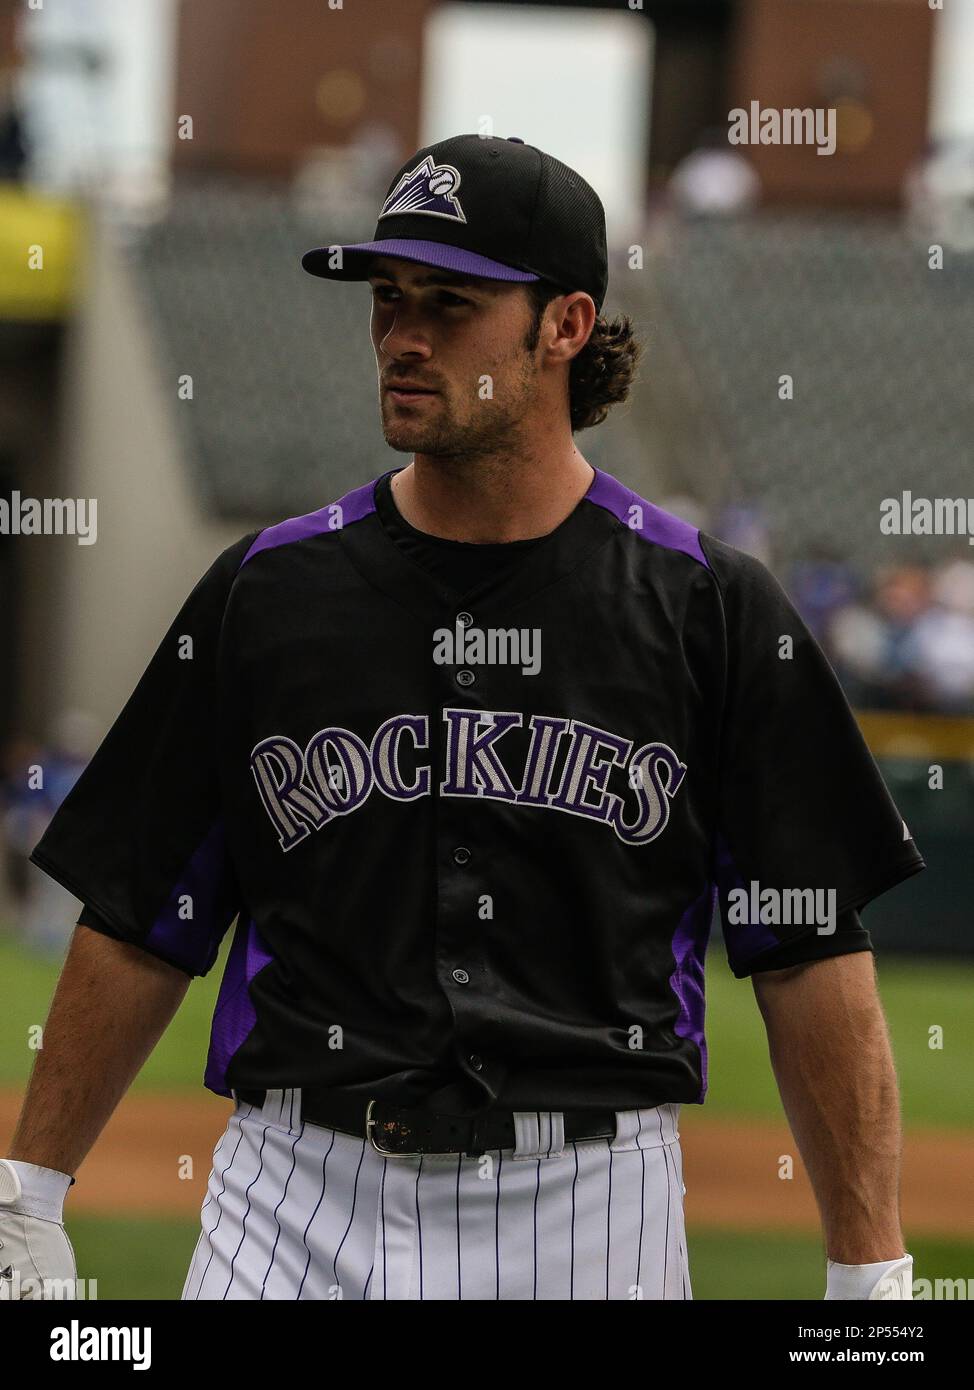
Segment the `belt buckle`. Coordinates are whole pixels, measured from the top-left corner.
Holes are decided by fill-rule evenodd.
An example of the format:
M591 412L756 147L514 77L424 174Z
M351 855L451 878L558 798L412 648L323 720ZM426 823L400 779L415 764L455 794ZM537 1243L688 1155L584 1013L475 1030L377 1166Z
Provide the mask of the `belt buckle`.
M464 1154L467 1150L449 1151L442 1153L429 1153L417 1150L391 1149L384 1148L376 1141L376 1130L380 1126L374 1114L377 1099L373 1098L368 1102L365 1125L367 1137L373 1150L385 1158L438 1157L454 1157L458 1152ZM404 1136L409 1136L410 1130L396 1121L386 1121L385 1130L394 1128Z
M368 1101L365 1124L367 1136L372 1149L384 1157L401 1157L406 1156L400 1151L383 1148L376 1140L376 1130L377 1122L373 1112L377 1101L373 1098Z

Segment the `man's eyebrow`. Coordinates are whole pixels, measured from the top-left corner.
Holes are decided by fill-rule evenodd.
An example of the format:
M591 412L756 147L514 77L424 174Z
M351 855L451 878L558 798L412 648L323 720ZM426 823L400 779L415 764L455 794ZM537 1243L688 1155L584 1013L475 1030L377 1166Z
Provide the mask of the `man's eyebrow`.
M420 287L439 286L477 290L486 288L483 277L470 277L451 272L432 271L415 279L412 283ZM396 276L390 272L381 270L371 270L368 279L377 279L397 284Z

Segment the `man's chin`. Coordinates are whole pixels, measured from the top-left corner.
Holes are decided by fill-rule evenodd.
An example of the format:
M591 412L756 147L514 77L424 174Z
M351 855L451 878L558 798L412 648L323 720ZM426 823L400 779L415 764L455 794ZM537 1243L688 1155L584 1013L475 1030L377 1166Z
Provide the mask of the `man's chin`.
M386 444L391 448L399 452L413 452L434 454L442 450L442 437L429 431L398 422L392 424L383 421L383 433Z
M411 440L407 439L401 431L390 432L385 430L383 431L385 442L390 448L396 451L410 453L414 452L419 446Z

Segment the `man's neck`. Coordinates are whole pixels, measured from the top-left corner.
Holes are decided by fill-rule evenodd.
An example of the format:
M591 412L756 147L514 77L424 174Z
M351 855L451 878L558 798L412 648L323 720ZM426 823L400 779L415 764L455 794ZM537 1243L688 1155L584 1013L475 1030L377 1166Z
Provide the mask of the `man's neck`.
M430 535L482 544L513 541L547 535L567 518L586 494L595 476L593 468L573 445L565 457L531 466L521 461L520 465L446 461L432 456L417 455L408 466L392 477L393 498L401 515L413 528Z

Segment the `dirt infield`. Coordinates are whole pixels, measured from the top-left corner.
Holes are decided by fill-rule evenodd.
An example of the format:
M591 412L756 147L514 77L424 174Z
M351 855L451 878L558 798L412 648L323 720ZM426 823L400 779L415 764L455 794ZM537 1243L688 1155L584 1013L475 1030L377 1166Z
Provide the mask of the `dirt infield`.
M211 1165L213 1149L224 1129L231 1105L207 1094L194 1097L179 1095L134 1095L126 1098L79 1174L70 1198L70 1210L81 1212L197 1215ZM772 1121L708 1118L703 1111L684 1111L681 1122L687 1221L691 1227L816 1232L817 1215L811 1188L786 1125ZM974 1135L924 1130L908 1134L904 1154L903 1213L907 1232L974 1240ZM20 1098L14 1093L0 1092L0 1154L7 1148ZM793 1178L779 1177L782 1156L795 1155Z
M79 1169L69 1200L71 1209L79 1212L197 1214L203 1197L215 1147L231 1111L231 1104L205 1092L197 1096L178 1094L129 1095L119 1107L91 1154ZM0 1091L0 1153L6 1152L19 1105L19 1096Z
M685 1206L689 1226L818 1232L819 1224L813 1192L787 1125L765 1120L727 1120L694 1114L681 1120L681 1144L684 1156ZM974 1238L974 1136L961 1132L925 1130L909 1132L905 1138L902 1193L903 1224L909 1234L943 1235L961 1240ZM794 1155L793 1178L779 1177L782 1156Z

